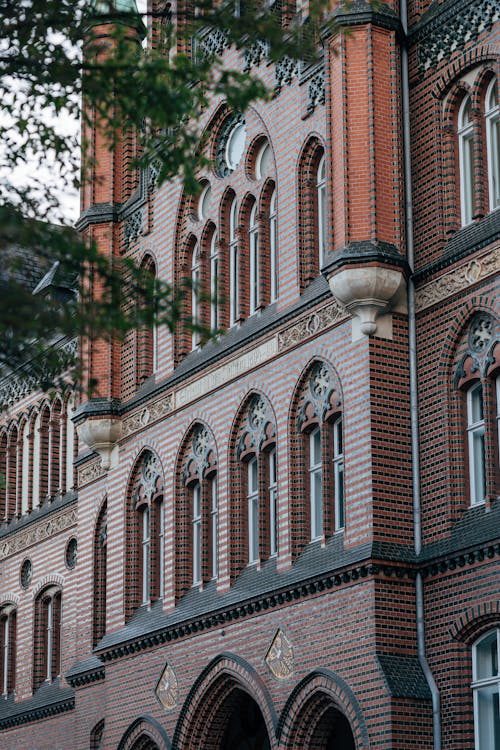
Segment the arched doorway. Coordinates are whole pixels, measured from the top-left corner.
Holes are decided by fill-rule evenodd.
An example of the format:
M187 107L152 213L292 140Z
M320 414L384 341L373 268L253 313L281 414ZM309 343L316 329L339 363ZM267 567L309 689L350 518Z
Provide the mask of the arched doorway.
M226 717L226 724L220 750L270 750L270 745L268 735L263 716L256 702L245 691L237 689L233 691L227 700L227 705L221 708Z
M159 750L157 744L149 737L145 735L141 735L134 743L131 750Z
M316 728L315 737L313 737L310 746L311 750L355 750L355 744L353 734L349 723L345 716L339 713L332 705L325 713Z

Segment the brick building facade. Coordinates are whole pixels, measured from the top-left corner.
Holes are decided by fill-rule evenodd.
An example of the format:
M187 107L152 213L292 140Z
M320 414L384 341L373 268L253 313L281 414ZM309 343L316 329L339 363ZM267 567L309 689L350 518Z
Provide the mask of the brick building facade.
M196 199L184 194L179 181L156 187L154 166L135 177L126 170L133 143L106 152L98 130L91 134L97 165L83 192L79 231L97 241L104 254L130 253L163 280L195 279L203 293L185 296L186 314L226 331L206 345L195 332L137 331L123 342L101 342L84 352L89 377L99 378L95 397L78 405L69 393L49 402L11 379L0 386L10 406L0 433L0 470L7 480L1 494L0 733L2 748L160 750L390 750L499 750L500 552L500 303L500 118L498 93L500 17L496 0L416 0L373 7L357 2L338 15L341 33L323 39L323 57L312 65L267 61L265 46L251 48L240 62L219 34L200 37L198 50L220 49L229 62L259 73L275 96L238 114L218 100L207 110L202 125L212 166L199 174L201 191Z

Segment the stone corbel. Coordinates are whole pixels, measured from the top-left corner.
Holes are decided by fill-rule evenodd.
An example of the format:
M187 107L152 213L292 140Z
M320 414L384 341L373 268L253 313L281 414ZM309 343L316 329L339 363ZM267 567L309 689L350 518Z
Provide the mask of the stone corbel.
M79 440L83 441L91 450L100 455L102 468L106 471L117 466L119 450L118 443L122 433L122 422L115 405L100 399L96 399L88 402L81 407L73 418L78 434Z
M392 339L392 312L406 313L406 281L408 274L408 268L405 260L393 246L380 243L353 243L343 250L330 253L322 270L329 283L332 294L353 316L352 338L356 340L364 335Z

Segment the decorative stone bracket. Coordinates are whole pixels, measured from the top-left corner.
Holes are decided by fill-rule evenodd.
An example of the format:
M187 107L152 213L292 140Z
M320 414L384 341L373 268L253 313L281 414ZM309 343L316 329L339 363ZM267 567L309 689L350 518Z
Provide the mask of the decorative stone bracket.
M353 341L364 335L371 336L376 335L380 338L392 339L392 312L406 313L406 281L409 269L405 260L396 249L389 245L381 243L360 242L353 243L343 250L330 253L322 272L327 279L333 296L353 315Z
M106 471L117 465L119 449L117 443L122 433L122 421L119 416L116 404L103 399L93 399L82 406L73 418L77 429L79 439L85 443L90 449L98 453L101 458L102 468Z

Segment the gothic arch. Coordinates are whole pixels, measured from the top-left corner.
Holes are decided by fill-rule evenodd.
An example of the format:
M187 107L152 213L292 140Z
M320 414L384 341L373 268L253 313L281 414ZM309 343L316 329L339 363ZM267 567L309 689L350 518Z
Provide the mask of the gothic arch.
M239 694L246 694L256 703L266 728L271 750L277 748L276 736L277 716L272 703L271 697L263 681L254 669L242 658L230 653L222 653L205 668L192 687L182 707L173 738L172 745L173 750L183 750L187 748L201 750L218 750L233 706L232 700Z
M293 690L280 716L277 732L282 750L302 750L310 745L304 744L306 737L320 743L322 738L327 742L329 711L332 717L343 716L351 728L356 750L369 750L369 742L368 733L362 710L352 690L342 678L329 669L318 669L306 676ZM311 746L321 748L321 744Z
M116 750L170 750L171 746L166 732L159 722L149 715L142 715L133 721L123 735Z

